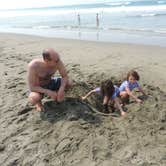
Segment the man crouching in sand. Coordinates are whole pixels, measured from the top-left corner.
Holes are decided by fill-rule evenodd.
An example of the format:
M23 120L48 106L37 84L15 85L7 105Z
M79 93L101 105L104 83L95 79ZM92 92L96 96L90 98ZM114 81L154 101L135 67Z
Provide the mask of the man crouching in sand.
M29 98L29 102L33 105L35 105L38 111L42 111L43 110L43 106L41 101L43 97L44 94L50 97L54 100L59 102L63 100L64 99L65 89L71 87L72 85L72 81L69 81L67 73L63 63L60 58L60 57L57 52L52 49L45 49L42 54L43 58L44 59L35 59L31 61L28 65L28 84L30 91ZM58 70L61 76L62 77L53 77L53 76L57 70Z

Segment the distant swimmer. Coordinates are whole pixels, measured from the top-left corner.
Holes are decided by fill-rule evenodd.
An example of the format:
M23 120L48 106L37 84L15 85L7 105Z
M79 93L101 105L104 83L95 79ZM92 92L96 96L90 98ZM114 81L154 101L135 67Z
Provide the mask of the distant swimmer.
M81 25L81 21L80 14L77 15L78 19L78 23L79 29Z
M96 17L96 27L99 28L99 14L97 12Z
M43 110L42 99L45 94L54 100L59 102L63 100L65 95L65 90L71 87L72 87L72 82L68 77L66 70L62 61L59 54L54 50L50 48L43 50L42 57L42 59L35 59L31 61L28 65L28 84L30 92L29 97L29 102L34 105L35 105L38 111L42 111ZM54 75L58 70L61 76L62 77L54 77Z

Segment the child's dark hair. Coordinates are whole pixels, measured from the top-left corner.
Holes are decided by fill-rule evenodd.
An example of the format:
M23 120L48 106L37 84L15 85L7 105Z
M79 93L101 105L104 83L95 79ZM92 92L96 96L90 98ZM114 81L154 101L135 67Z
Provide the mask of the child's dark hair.
M101 92L104 97L105 95L109 97L110 99L111 97L114 92L114 86L111 80L106 80L102 82L101 83Z
M127 80L129 80L129 77L132 76L133 76L138 82L140 78L138 73L136 71L132 70L128 72L127 76Z

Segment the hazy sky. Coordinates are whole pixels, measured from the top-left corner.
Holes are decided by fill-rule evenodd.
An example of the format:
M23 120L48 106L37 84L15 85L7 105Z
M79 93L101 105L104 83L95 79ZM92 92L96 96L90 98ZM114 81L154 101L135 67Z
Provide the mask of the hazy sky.
M52 6L68 5L77 4L93 3L96 2L104 2L108 0L86 0L88 1L82 0L0 0L0 9L7 9L24 8L35 7Z

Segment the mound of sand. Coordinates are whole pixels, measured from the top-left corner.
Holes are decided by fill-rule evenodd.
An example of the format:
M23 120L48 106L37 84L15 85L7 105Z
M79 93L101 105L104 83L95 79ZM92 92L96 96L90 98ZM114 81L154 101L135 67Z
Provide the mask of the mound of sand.
M108 76L104 74L92 73L86 77L82 75L78 65L74 65L69 69L69 73L75 79L75 87L67 93L65 101L61 103L56 103L49 99L43 100L46 112L37 113L32 106L27 105L27 91L24 79L13 79L6 76L6 89L2 92L0 104L1 108L0 115L0 165L3 166L28 166L32 165L49 166L93 166L98 165L103 166L118 165L132 165L147 166L158 165L163 166L166 161L166 145L165 147L166 133L165 127L166 121L166 93L162 92L159 88L147 85L142 86L149 97L145 99L143 104L137 104L131 101L126 107L127 111L127 115L125 118L108 116L103 116L93 111L93 108L99 109L100 102L100 98L93 96L89 98L85 103L80 100L80 96L84 94L94 87L99 85L102 79L104 79ZM113 82L117 84L121 81L112 77Z

